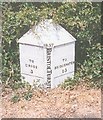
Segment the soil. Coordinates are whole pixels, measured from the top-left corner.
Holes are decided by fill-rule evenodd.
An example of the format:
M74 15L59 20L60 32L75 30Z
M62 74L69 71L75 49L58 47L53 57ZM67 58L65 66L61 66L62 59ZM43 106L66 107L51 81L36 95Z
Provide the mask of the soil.
M34 91L33 96L30 101L23 99L16 103L11 102L11 98L13 95L13 94L12 90L8 90L8 92L4 93L2 93L2 118L101 118L101 90L99 89L87 89L82 87L78 87L78 88L71 90L65 90L60 88L56 88L54 89L45 91L37 90Z

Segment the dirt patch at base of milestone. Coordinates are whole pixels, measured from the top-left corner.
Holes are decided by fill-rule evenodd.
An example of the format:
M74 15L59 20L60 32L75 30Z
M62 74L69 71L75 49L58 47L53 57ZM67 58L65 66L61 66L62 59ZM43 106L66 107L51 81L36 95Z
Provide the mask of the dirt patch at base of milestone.
M43 91L44 92L37 90L38 91L34 91L33 96L30 101L24 100L26 99L21 99L20 101L16 103L12 103L11 100L12 92L10 92L2 97L2 118L85 118L101 118L101 90L99 89L89 89L79 88L72 90L64 90L60 88L54 88L56 89L49 90L45 92Z

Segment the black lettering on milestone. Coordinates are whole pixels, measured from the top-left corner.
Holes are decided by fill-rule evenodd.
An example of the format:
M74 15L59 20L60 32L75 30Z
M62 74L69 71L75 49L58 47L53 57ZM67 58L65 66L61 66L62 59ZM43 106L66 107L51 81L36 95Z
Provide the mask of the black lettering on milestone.
M47 51L47 87L50 87L51 85L51 76L52 72L51 67L51 54L52 48L47 48L46 51L47 49L46 53Z

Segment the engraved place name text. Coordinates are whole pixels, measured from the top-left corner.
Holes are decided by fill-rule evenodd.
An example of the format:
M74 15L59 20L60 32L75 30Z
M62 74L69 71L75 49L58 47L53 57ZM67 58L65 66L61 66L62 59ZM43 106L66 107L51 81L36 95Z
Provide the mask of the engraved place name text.
M47 86L50 87L51 85L51 76L52 72L51 65L51 54L52 48L47 48L46 51L47 49L46 53L47 51Z
M32 70L37 69L37 65L35 65L34 60L30 59L29 58L29 63L27 64L26 62L25 67L30 68L31 68L30 71L31 75L32 74L35 72Z
M67 63L67 58L63 58L62 60L63 64L58 65L54 67L55 70L59 69L63 69L61 71L61 73L67 73L68 71L68 67L67 66L74 64L74 61L68 62Z

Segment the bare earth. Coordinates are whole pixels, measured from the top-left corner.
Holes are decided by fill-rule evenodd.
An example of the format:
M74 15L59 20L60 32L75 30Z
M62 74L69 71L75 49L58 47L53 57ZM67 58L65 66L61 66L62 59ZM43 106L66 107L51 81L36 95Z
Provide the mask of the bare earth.
M78 87L77 89L71 90L64 90L60 88L56 88L45 92L39 91L34 91L34 93L32 99L29 101L23 99L20 101L16 103L12 103L11 101L11 97L13 93L9 91L7 94L3 95L2 100L2 118L10 118L8 117L15 118L101 118L101 90L94 89L90 89L88 90L84 88Z

